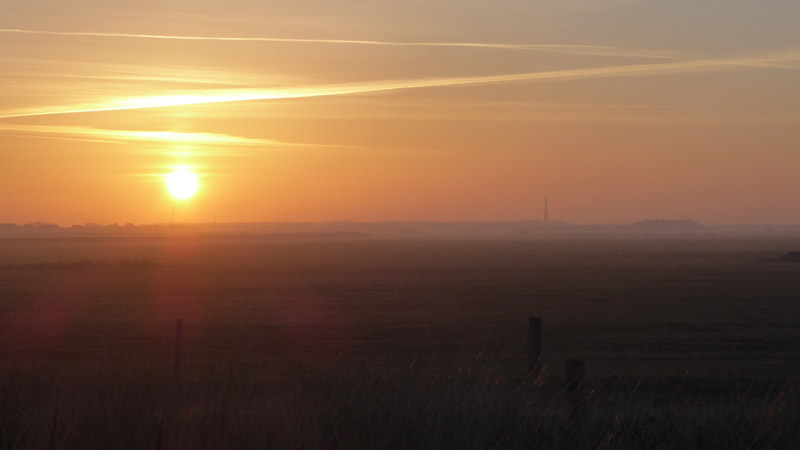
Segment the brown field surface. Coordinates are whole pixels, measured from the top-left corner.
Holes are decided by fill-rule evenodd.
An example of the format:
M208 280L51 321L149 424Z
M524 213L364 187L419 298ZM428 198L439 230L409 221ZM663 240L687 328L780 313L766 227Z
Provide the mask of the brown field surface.
M715 439L720 448L777 448L797 437L789 423L798 417L796 403L780 403L795 394L800 363L800 265L776 260L798 243L779 239L424 241L285 239L246 236L37 239L0 240L0 370L6 423L0 432L5 448L45 448L49 445L80 448L245 448L259 444L281 448L442 448L446 447L505 448L706 448L695 439ZM582 420L583 434L574 435L560 385L566 357L585 360L590 411ZM530 316L543 317L545 368L539 378L527 376L527 321ZM175 319L184 320L183 375L173 382Z

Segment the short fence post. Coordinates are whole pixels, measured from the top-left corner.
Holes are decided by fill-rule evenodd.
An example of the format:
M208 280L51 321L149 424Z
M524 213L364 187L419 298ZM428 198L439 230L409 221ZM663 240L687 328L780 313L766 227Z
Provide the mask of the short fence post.
M49 442L49 450L55 450L56 446L56 441L58 424L59 420L59 410L57 406L56 406L53 413L53 418Z
M565 388L570 406L574 412L572 413L585 411L587 406L587 401L584 390L585 370L585 365L584 361L576 359L566 359L566 366Z
M537 375L541 368L542 340L542 319L537 317L529 317L529 370Z
M163 412L158 412L158 420L156 432L155 450L163 450L164 426L164 421Z
M182 354L182 345L183 323L182 319L176 319L176 326L175 349L174 375L175 380L179 379L181 374Z

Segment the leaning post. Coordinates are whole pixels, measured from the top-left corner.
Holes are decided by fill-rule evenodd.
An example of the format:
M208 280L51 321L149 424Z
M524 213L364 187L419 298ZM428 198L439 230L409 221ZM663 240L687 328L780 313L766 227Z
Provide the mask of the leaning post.
M538 317L529 317L529 371L537 375L541 368L542 340L542 319Z
M587 408L587 399L584 386L585 380L585 362L577 359L566 359L565 387L568 401L572 415L586 412Z
M182 345L183 323L182 319L176 319L175 351L174 370L174 377L177 381L180 377L182 369Z

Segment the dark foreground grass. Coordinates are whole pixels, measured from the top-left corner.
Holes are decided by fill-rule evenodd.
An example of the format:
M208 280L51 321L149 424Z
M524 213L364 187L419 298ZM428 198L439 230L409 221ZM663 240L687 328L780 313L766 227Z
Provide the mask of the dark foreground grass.
M633 241L405 242L374 241L276 242L251 237L233 241L216 238L117 240L27 240L2 242L0 277L0 449L506 449L800 449L799 353L800 287L797 265L763 261L797 246L788 237L772 241L704 240ZM541 379L525 379L529 316L544 319L544 356L550 365ZM564 359L586 360L585 396L573 398L563 390ZM172 381L176 317L184 320L182 380Z
M563 390L563 379L548 376L537 378L512 377L498 367L473 362L468 364L451 363L298 373L294 379L282 382L266 382L233 374L167 381L142 371L121 370L113 374L95 374L68 381L49 376L6 375L2 381L0 403L0 449L426 449L433 448L476 449L530 448L547 449L795 449L800 439L800 399L794 382L785 380L760 381L683 378L617 378L587 379L584 395L577 399Z

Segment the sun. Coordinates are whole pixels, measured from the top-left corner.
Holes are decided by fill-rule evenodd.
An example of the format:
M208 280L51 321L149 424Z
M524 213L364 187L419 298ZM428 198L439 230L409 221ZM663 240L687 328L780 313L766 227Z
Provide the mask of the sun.
M178 169L167 175L166 181L168 190L172 196L178 199L187 199L192 197L197 191L199 184L197 175L188 169Z

